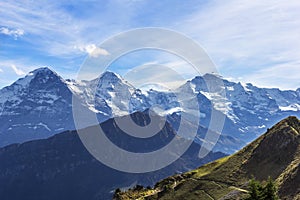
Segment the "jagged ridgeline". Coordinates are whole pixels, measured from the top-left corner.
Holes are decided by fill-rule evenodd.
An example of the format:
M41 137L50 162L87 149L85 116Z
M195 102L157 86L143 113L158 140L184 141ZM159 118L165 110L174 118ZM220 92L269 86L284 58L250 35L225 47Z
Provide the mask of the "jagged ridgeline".
M191 99L196 97L199 104L200 126L199 131L195 141L201 144L206 130L209 126L213 109L225 117L224 128L214 150L230 154L239 150L262 133L269 127L281 119L291 115L300 116L300 89L284 91L276 89L259 88L250 84L244 84L231 82L215 75L209 74L195 77L187 81L177 89L173 91L160 91L156 88L145 91L136 88L120 76L112 72L107 71L94 80L74 80L64 79L55 72L47 68L39 68L29 73L12 84L0 90L0 147L15 143L20 143L33 140L47 138L55 134L68 130L75 130L72 108L72 99L80 102L83 108L96 115L99 123L106 121L107 119L138 111L144 111L154 105L159 105L162 109L160 115L168 115L185 112L176 98L177 94L187 97L184 105L193 105ZM225 85L226 97L215 92L211 92L207 89L206 80L217 83L220 78ZM191 127L195 123L188 122Z
M135 199L159 199L182 200L201 199L205 200L210 199L242 199L248 197L249 180L253 178L263 182L268 180L268 176L273 179L278 187L278 194L281 199L292 200L296 200L300 199L300 171L299 167L300 161L300 121L295 117L288 117L277 124L260 137L238 152L230 156L226 157L205 165L195 170L185 173L167 178L157 183L154 188L150 188L136 187L125 192L117 191L114 196L116 200Z

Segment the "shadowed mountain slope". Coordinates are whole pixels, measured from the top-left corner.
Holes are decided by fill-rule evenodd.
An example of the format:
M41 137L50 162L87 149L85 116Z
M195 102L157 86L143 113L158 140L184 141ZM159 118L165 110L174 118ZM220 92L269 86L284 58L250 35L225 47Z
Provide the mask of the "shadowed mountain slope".
M32 200L37 199L41 200L66 199L79 200L86 199L91 200L95 199L100 200L104 200L111 199L115 188L129 187L136 184L152 185L159 180L178 172L183 172L194 169L198 166L219 158L225 156L223 153L216 153L212 152L202 159L198 159L199 144L193 143L184 155L174 163L160 170L154 172L139 174L124 173L108 167L101 163L88 153L80 140L76 131L67 131L47 139L33 141L20 144L14 144L0 149L0 200L10 200L25 199ZM122 148L134 152L149 152L160 148L172 139L181 140L185 140L178 137L172 127L167 122L159 133L143 143L139 140L129 136L116 126L115 119L110 119L100 125L110 140ZM137 124L144 125L149 122L149 114L137 112L131 115L132 118ZM90 132L97 129L95 126L84 129ZM109 154L110 157L118 156Z

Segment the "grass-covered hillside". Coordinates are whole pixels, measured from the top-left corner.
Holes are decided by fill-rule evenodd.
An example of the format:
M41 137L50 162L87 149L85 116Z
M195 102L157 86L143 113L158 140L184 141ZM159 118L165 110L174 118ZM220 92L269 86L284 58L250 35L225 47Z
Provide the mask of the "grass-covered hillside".
M159 182L152 188L144 188L139 186L124 192L118 190L115 194L115 199L119 200L132 199L168 199L172 200L176 199L180 200L219 199L242 199L248 196L248 185L250 179L254 178L262 182L267 181L269 176L273 179L278 187L278 192L280 199L300 199L300 172L299 168L300 158L300 121L295 117L290 117L283 120L270 129L266 133L238 152L230 156L226 157L205 165L195 170L186 173L173 176Z

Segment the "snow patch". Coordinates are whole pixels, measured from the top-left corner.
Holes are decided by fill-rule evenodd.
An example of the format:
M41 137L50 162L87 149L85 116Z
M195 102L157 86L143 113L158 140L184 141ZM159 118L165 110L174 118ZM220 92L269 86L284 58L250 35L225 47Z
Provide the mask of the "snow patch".
M43 127L49 131L51 131L51 130L47 125L42 123L41 121L39 124L36 124Z
M226 88L228 89L226 90L230 91L234 91L234 87L231 86Z
M299 111L300 109L300 105L298 104L291 104L293 105L285 106L279 106L279 109L282 111Z
M235 123L238 118L237 117L233 112L232 107L231 109L232 104L229 100L218 93L212 93L200 91L202 94L212 102L213 106L216 110L220 111L233 121Z

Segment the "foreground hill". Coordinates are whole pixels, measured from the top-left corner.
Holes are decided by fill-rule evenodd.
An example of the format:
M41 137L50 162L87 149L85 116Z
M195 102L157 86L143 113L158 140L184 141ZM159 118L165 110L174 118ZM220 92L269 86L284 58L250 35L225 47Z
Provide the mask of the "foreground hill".
M154 188L148 189L137 187L126 192L119 192L115 194L115 199L121 200L128 199L185 199L189 200L194 199L237 199L246 196L247 192L249 179L253 177L261 181L267 180L269 176L276 181L279 188L279 195L281 199L300 199L300 171L299 167L300 161L300 121L295 117L290 117L280 122L270 129L263 135L237 153L208 164L190 172L170 177L157 183Z
M100 200L104 200L111 199L114 189L118 187L129 187L135 184L151 185L161 179L169 176L179 171L187 171L196 167L225 156L223 153L216 153L212 152L202 159L197 158L200 147L198 143L193 143L184 155L174 163L163 169L150 173L138 174L124 173L110 168L101 163L89 154L81 142L76 131L67 131L47 139L33 141L21 144L14 144L0 149L0 200L16 200L20 199L27 200L51 200L55 199L60 200L70 199L75 200L80 200L84 199L91 200L95 199ZM115 119L110 119L100 125L109 139L122 148L134 152L149 152L160 148L173 139L179 139L172 127L167 122L160 132L152 138L140 140L130 137L115 125ZM141 125L150 120L149 115L145 113L138 112L131 115L136 123ZM96 130L97 126L93 126L86 129L90 132ZM107 154L112 157L116 155Z

